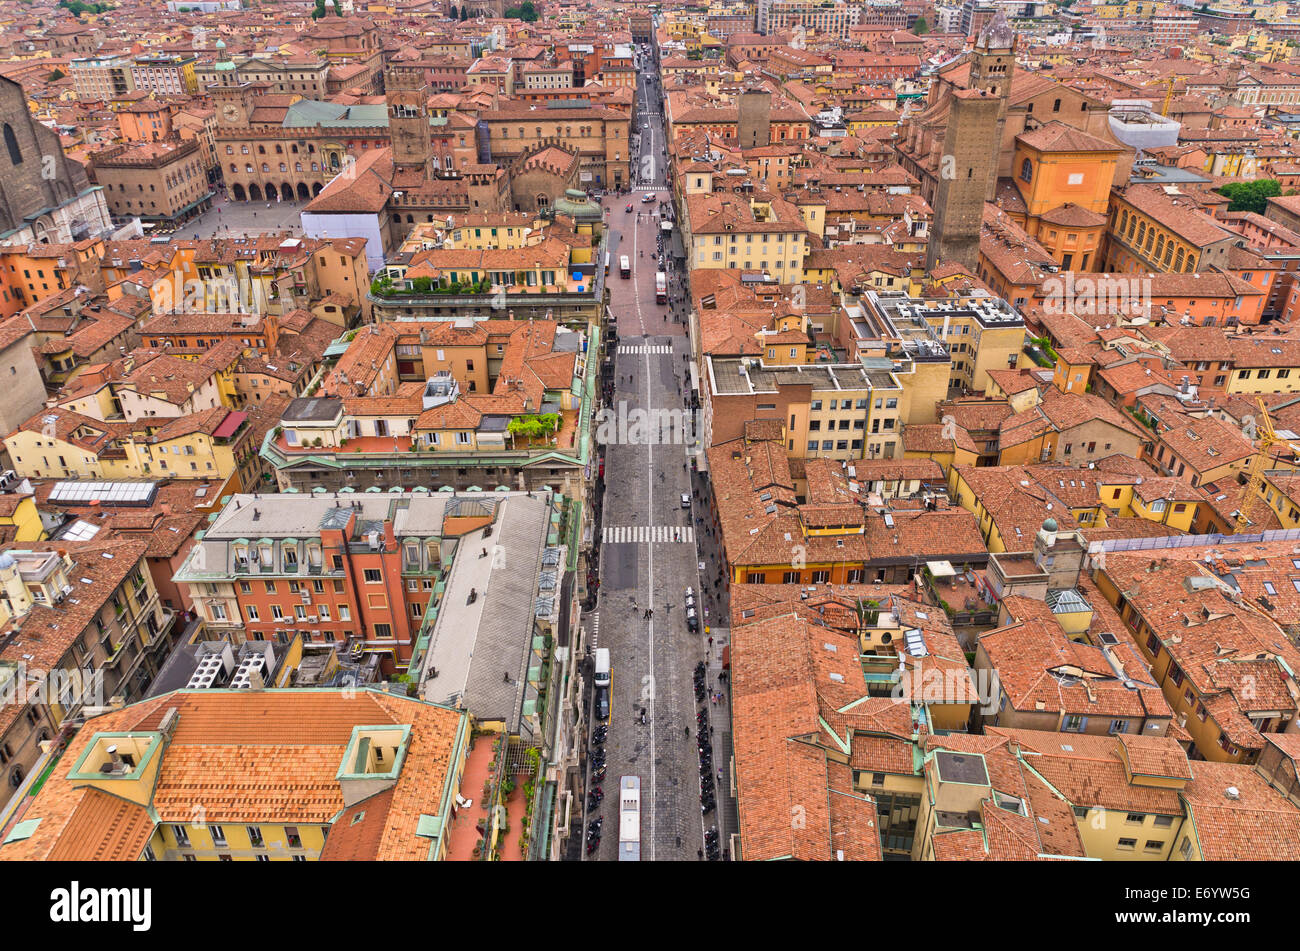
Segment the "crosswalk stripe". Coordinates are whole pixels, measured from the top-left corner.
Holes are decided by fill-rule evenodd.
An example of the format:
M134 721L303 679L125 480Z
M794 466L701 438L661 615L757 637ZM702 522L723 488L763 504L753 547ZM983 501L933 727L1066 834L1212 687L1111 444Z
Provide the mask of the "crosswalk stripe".
M611 544L684 543L689 544L695 541L695 532L693 526L611 526L602 529L602 541Z
M625 344L618 347L617 352L621 354L669 354L673 352L671 345L635 345Z

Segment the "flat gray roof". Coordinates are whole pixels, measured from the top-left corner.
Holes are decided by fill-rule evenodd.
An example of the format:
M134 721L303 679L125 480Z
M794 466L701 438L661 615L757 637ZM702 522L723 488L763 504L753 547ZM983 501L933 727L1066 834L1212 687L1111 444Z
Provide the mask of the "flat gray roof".
M531 693L527 676L531 658L539 584L550 525L551 505L545 493L512 493L503 500L490 538L485 539L481 530L460 539L448 576L440 610L431 635L424 667L423 697L432 702L465 707L478 719L504 720L508 731L519 735L527 730L523 708ZM477 592L477 598L469 604L471 591Z

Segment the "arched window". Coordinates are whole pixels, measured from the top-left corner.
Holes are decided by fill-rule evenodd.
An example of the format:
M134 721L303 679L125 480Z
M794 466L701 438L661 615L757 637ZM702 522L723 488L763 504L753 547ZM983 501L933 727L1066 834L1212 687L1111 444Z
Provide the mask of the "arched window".
M11 164L16 166L22 164L23 158L17 139L12 127L9 123L5 123L3 129L3 135Z
M1025 158L1022 164L1020 176L1026 183L1032 182L1032 175L1033 171L1031 159Z

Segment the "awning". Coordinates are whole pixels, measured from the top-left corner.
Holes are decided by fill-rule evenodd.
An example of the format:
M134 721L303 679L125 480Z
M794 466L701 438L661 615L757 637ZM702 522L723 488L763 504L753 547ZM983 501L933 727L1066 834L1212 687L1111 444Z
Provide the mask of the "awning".
M248 418L248 413L244 411L233 411L228 413L220 425L214 430L213 434L214 438L227 438L235 433L238 429Z
M949 561L943 560L939 561L927 561L926 564L932 576L937 578L946 577L952 577L956 574L955 570Z

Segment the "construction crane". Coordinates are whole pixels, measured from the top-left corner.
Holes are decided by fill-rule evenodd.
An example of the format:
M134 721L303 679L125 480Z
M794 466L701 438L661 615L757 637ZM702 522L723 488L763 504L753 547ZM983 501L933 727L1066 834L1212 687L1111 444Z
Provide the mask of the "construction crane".
M1175 89L1175 85L1181 77L1176 76L1172 76L1162 82L1168 88L1159 113L1162 116L1167 116L1173 97Z
M1260 413L1258 418L1254 420L1255 436L1259 444L1258 449L1252 457L1247 471L1248 477L1241 504L1236 514L1235 520L1238 532L1247 530L1252 524L1251 514L1263 502L1261 491L1264 480L1264 475L1268 462L1268 453L1274 446L1282 444L1295 449L1289 440L1278 435L1273 426L1262 396L1255 396Z

